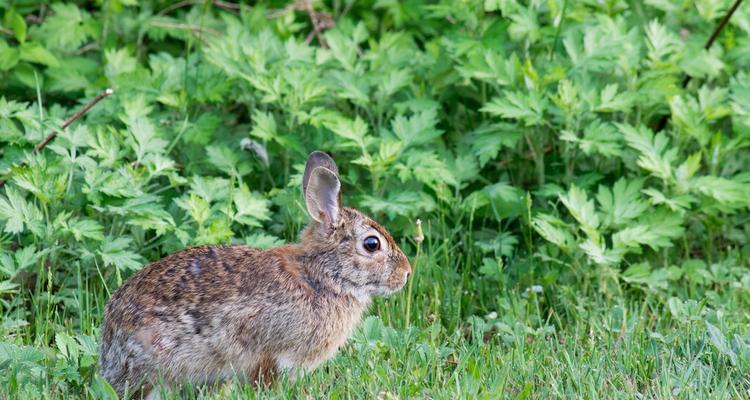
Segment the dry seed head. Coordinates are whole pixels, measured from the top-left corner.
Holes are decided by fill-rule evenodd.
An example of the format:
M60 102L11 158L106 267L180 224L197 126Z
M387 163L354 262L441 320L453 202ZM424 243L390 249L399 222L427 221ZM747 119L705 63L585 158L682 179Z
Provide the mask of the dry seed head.
M419 243L423 242L424 238L421 219L417 219L415 223L416 229L416 235L413 239L418 243Z

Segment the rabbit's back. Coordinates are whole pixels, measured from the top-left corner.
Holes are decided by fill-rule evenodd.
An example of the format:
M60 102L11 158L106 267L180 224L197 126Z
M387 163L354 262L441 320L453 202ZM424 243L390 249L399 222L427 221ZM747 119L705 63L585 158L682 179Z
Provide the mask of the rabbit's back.
M126 386L137 387L144 376L153 379L160 373L166 381L188 378L195 382L208 382L238 376L251 380L258 379L258 374L287 366L313 367L336 351L359 319L364 306L353 299L347 300L328 293L319 293L300 276L297 262L299 257L294 246L262 251L243 246L214 246L189 249L166 257L146 266L114 293L106 308L102 334L101 361L103 375L121 394Z
M241 351L230 344L238 342L226 336L236 334L237 324L252 323L253 316L258 314L265 305L253 299L265 297L262 293L273 287L274 259L265 258L266 262L258 262L261 251L244 246L207 246L188 249L168 256L146 266L115 292L106 307L102 334L101 361L103 375L116 387L137 386L137 381L158 372L167 375L163 378L188 377L209 381L220 378L232 353ZM258 359L252 355L233 359L232 368L249 368L236 363L242 359L249 364L257 364Z

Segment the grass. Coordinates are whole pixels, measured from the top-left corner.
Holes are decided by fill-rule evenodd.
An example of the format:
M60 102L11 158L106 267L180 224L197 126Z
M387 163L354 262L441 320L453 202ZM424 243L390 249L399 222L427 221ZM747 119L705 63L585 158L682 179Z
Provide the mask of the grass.
M0 230L0 399L114 399L114 392L97 372L99 332L105 301L144 257L151 260L189 244L227 242L293 240L302 219L294 168L311 148L324 148L340 155L351 203L382 212L373 217L403 237L415 215L425 220L425 241L420 249L406 239L402 245L416 269L407 289L389 299L378 299L345 348L316 371L293 379L287 376L259 388L231 381L213 388L161 389L163 398L496 399L635 399L750 398L750 232L747 228L750 180L746 175L750 86L747 79L747 13L739 12L711 52L699 52L723 9L670 2L461 2L312 2L318 10L338 18L328 46L302 44L311 30L308 13L271 2L238 13L207 2L177 6L147 1L57 6L40 22L45 6L2 5L3 27L0 49L45 49L51 53L27 54L0 70L0 120L0 126L24 129L0 132L0 169L9 184L0 194L4 207ZM117 91L21 169L12 169L58 119L107 86ZM268 165L236 146L243 137L261 141L271 160ZM235 220L240 183L253 192L243 204L254 211ZM674 120L665 132L647 130L668 115ZM72 134L79 126L93 134L86 141ZM69 30L70 15L86 22ZM683 90L676 87L688 76L693 78ZM591 255L616 258L603 263ZM248 61L264 60L260 69Z
M163 387L163 398L342 398L430 398L441 399L506 398L744 398L749 395L748 354L747 339L733 344L726 337L747 335L747 313L741 309L744 299L731 291L715 291L704 302L671 300L630 289L613 296L595 292L584 292L567 285L532 290L491 279L477 280L462 272L477 268L467 263L478 258L461 246L430 242L429 235L420 263L416 266L410 325L405 324L406 290L389 299L376 301L367 317L342 351L318 370L290 381L286 375L267 387L256 388L233 381L214 388L195 388L174 393ZM4 301L32 301L30 324L16 330L11 325L16 316L8 315L2 320L4 342L0 348L0 363L9 375L15 374L0 391L1 398L102 398L112 394L95 370L96 339L103 308L109 290L95 277L75 276L80 288L62 306L55 297L27 293ZM712 338L708 326L717 326L719 338ZM721 350L721 339L725 340L733 351ZM37 282L37 292L46 282Z

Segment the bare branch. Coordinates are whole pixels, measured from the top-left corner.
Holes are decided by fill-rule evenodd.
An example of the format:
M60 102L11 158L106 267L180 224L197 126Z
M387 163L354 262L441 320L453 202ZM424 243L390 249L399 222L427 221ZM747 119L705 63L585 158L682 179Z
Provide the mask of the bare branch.
M736 0L732 6L727 12L719 23L715 28L704 47L707 51L710 49L732 16L739 7L743 0ZM670 117L668 113L661 118L656 127L655 131L658 132L664 129ZM692 78L687 74L682 83L682 87L686 88Z
M170 12L185 6L193 5L197 4L201 4L205 2L204 0L184 0L166 7L157 13L157 16L162 16ZM212 4L218 7L223 9L235 11L241 9L241 4L232 3L224 1L218 0L213 0Z
M162 28L169 29L173 29L188 30L192 32L207 33L219 36L223 34L220 31L196 25L180 23L173 23L165 21L150 21L149 25Z
M63 123L60 128L60 131L64 130L80 118L95 105L103 99L114 93L112 89L108 88L102 92L67 119ZM58 134L57 130L46 136L44 140L39 143L33 148L32 153L35 153L41 150L49 144ZM0 189L5 185L6 181L0 179ZM24 165L23 160L19 165Z

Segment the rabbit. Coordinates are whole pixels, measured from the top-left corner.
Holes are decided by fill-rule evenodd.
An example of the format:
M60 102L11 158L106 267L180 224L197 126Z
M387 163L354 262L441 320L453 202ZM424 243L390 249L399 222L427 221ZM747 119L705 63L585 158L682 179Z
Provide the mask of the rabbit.
M262 250L240 245L220 245L189 248L146 265L114 292L105 307L100 348L100 372L119 395L155 398L154 386L161 381L169 386L186 382L203 385L238 377L253 384L270 382L281 371L310 371L335 355L351 334L374 296L387 296L401 290L412 271L407 258L386 229L356 209L342 207L338 169L333 159L319 150L309 155L303 176L302 189L310 223L302 232L300 243Z

